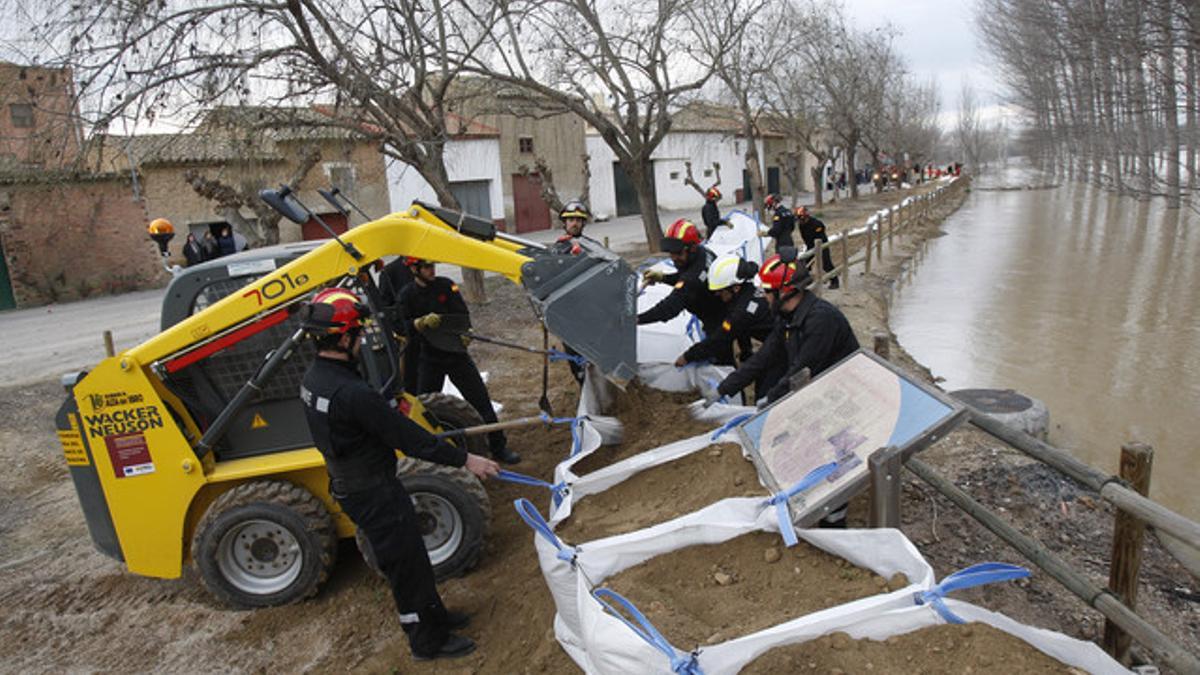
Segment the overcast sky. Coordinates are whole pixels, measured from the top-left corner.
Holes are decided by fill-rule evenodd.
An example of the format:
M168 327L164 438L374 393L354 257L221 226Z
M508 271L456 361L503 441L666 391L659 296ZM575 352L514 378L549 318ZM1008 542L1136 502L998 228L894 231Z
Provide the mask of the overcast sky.
M977 43L974 27L975 2L971 0L846 0L847 14L859 28L868 28L889 23L899 30L896 45L906 58L910 71L920 79L935 78L940 88L943 120L951 121L956 117L958 96L965 77L976 90L980 106L992 112L997 102L997 91L987 64L987 54Z

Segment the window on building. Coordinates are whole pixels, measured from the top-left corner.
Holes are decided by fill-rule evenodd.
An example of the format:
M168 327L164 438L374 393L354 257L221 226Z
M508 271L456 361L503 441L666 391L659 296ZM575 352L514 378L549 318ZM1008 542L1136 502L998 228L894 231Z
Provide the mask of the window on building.
M713 169L705 169L703 173L703 176L707 178L712 177L713 173Z
M353 165L347 164L328 164L325 166L329 181L331 186L336 188L345 193L353 193L355 184L355 174Z
M11 122L14 127L21 128L32 128L34 124L33 108L31 104L9 104L10 112Z
M532 137L520 137L518 140L518 149L520 153L534 153L534 148Z
M670 172L670 179L673 180L678 180L680 176L680 172L676 171L672 171L674 172Z

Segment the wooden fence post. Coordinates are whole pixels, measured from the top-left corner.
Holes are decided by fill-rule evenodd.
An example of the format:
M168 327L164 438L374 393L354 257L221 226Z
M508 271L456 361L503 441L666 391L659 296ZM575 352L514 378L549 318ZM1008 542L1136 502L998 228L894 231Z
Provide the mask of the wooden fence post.
M870 509L869 526L873 528L900 528L900 509L901 483L903 464L901 454L897 448L889 446L877 450L868 457L871 487L870 492Z
M886 360L889 359L890 352L889 343L889 338L887 334L882 332L875 332L873 335L873 350L877 355Z
M889 253L893 252L893 239L896 223L895 221L896 211L889 207L888 214L888 229L887 240Z
M871 231L871 224L868 222L865 233L865 254L864 273L869 275L871 272L871 250L872 246Z
M603 244L604 248L608 249L609 247L609 238L610 237L606 236L603 239Z
M877 230L875 241L876 245L876 255L877 261L882 261L882 246L884 222L882 218L878 218L876 222Z
M848 231L843 231L841 239L841 251L842 265L839 274L840 285L844 288L848 288L850 277L850 261L848 243Z
M111 357L115 356L115 347L112 332L106 329L103 333L103 338L105 353L107 357Z
M1138 581L1143 549L1145 522L1122 510L1118 510L1115 517L1113 542L1110 569L1109 589L1131 610L1135 610ZM1135 442L1121 446L1120 477L1129 483L1132 488L1145 497L1148 493L1152 471L1153 450L1151 446ZM1127 663L1132 638L1110 621L1106 619L1103 646L1113 658L1122 663Z
M824 242L820 240L816 240L813 252L813 256L810 261L814 271L813 277L814 281L810 289L819 297L821 296L822 284L825 275L821 257Z

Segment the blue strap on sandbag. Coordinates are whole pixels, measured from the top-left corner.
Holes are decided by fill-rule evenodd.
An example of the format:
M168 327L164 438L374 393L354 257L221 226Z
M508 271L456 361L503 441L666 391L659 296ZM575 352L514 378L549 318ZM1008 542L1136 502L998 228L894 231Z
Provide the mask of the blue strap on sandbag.
M709 440L715 441L731 429L735 427L751 417L754 413L742 413L732 418L714 432Z
M537 509L528 499L520 498L514 501L514 507L519 515L536 533L545 539L557 549L556 557L574 567L576 559L576 552L575 548L565 544L555 535L548 524Z
M557 507L565 496L568 490L568 486L564 483L553 484L537 478L516 472L505 470L500 470L495 478L512 483L532 486L537 487L544 487L550 490L554 505Z
M588 362L586 358L581 355L572 355L553 348L546 351L549 361L553 362L560 361L567 361L581 367L586 366Z
M540 415L545 424L570 424L572 439L572 447L568 457L573 457L581 451L582 442L581 425L584 417L552 417L543 410Z
M606 588L599 588L592 591L593 597L605 607L606 611L626 625L637 635L669 658L672 672L682 675L703 675L703 671L699 668L695 654L682 652L671 645L641 612L629 601L616 592ZM636 620L636 625L610 604L610 601L616 604Z
M996 562L987 562L974 565L949 575L933 588L927 591L914 592L914 600L917 605L929 604L947 623L962 624L966 622L951 611L943 601L946 594L958 590L997 582L1029 577L1031 573L1028 569L1015 565Z
M787 504L792 497L811 488L832 474L838 467L837 462L830 462L811 471L797 483L787 490L777 493L763 503L766 505L770 505L775 507L779 523L780 532L788 548L797 544L798 540Z
M686 334L697 342L702 342L706 336L699 319L693 314L686 327Z

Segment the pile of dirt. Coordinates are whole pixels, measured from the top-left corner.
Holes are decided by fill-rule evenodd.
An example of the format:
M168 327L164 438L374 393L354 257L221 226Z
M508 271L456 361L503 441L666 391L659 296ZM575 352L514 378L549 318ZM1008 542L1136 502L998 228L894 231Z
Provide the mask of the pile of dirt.
M689 405L697 399L696 392L667 392L654 389L636 380L617 396L613 408L602 413L615 416L623 425L622 443L614 446L603 446L574 465L573 470L577 475L584 475L647 450L713 430L713 424L696 421L689 412Z
M833 633L808 642L771 650L746 666L740 675L770 675L783 672L815 671L825 673L871 673L892 674L923 673L937 675L957 675L961 673L1025 673L1044 674L1081 672L1059 662L1019 639L985 624L970 624L934 626L878 641L866 639L854 640L845 633Z
M760 485L754 465L744 458L739 445L726 443L707 447L667 463L642 471L600 493L588 495L572 505L572 514L555 531L565 542L578 543L639 530L697 510L725 498L760 495L765 496L768 491Z
M636 605L671 643L685 649L704 644L713 644L746 635L804 615L862 598L902 588L910 583L902 573L887 579L802 542L789 549L784 547L778 534L754 531L721 543L691 546L661 555L614 575L604 583Z

